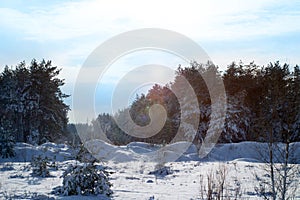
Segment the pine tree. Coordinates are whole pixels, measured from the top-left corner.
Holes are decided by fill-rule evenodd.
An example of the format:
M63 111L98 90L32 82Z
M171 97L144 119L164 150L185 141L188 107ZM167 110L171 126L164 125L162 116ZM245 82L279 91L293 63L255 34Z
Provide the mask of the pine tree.
M290 88L291 92L289 93L290 99L293 103L291 106L292 108L292 113L291 113L294 117L291 122L292 132L292 134L290 138L291 142L293 142L300 141L300 69L298 65L297 64L294 68L293 75L291 81Z
M238 93L233 96L231 95L227 97L227 111L225 121L225 125L219 141L228 143L245 141L247 138L248 131L249 131L252 114L250 110L245 104L244 102L245 98L245 92L242 92Z
M263 76L262 68L258 66L253 62L247 64L241 63L237 64L233 62L233 63L229 65L223 76L224 83L228 100L228 110L226 118L226 126L231 121L228 117L232 118L233 120L237 118L231 112L239 110L242 112L238 112L239 117L241 117L241 124L238 124L238 121L233 122L235 127L244 127L241 131L245 132L247 140L256 140L258 136L254 133L258 132L254 129L256 126L256 119L260 112L259 106L256 106L263 100L263 92L265 89L263 82L264 77ZM243 97L241 102L237 102L237 100L240 99L241 93Z
M0 121L0 156L2 156L2 158L6 158L13 157L15 156L14 145L15 145L15 141L13 135L13 129L11 125L5 120L4 121L3 118Z
M97 165L94 163L82 163L84 164L69 165L67 169L64 172L62 176L63 180L63 185L56 188L54 190L55 193L62 194L66 196L75 195L97 195L99 194L104 195L107 197L111 196L113 192L111 189L112 184L109 181L109 174L103 166Z
M56 78L60 71L57 67L53 67L50 61L43 61L39 63L35 60L33 60L28 68L24 62L22 62L14 69L6 67L0 76L0 101L1 103L0 114L16 128L15 137L16 141L23 142L29 142L35 144L39 144L48 141L53 141L56 139L61 137L65 131L68 120L67 117L68 106L62 100L68 96L61 92L60 87L64 84L63 80Z
M32 158L31 164L32 170L32 175L42 177L49 177L50 175L49 168L50 164L50 160L46 157L39 156Z

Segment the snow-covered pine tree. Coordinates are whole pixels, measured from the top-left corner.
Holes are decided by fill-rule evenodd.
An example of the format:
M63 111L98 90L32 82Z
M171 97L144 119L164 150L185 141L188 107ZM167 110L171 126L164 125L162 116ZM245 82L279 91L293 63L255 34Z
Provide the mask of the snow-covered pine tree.
M66 196L75 195L103 195L107 197L111 196L113 192L111 189L112 184L110 183L108 178L109 174L104 167L100 165L96 165L95 163L79 163L75 165L69 165L67 169L64 172L62 176L63 180L63 185L53 189L55 194L61 194Z
M7 158L15 156L15 153L14 148L15 142L14 138L12 134L13 130L11 126L9 125L7 121L0 120L0 156L2 156L2 158Z
M300 133L299 135L300 129L300 69L298 65L297 64L294 68L293 74L292 83L290 87L292 92L290 94L291 98L290 99L293 103L293 113L294 117L292 121L293 121L291 126L292 132L292 134L290 140L291 142L300 141Z
M116 145L123 145L128 144L131 140L132 142L132 137L124 132L120 128L116 123L114 119L114 117L109 114L108 114L103 113L98 115L97 119L92 121L91 123L92 127L92 139L99 139L107 142L111 142ZM119 111L116 115L120 115L123 111Z
M35 157L34 157L31 162L32 171L32 175L42 177L49 177L50 175L49 168L50 164L50 160L46 157L39 156Z
M225 119L225 122L223 131L219 140L221 142L238 142L245 141L247 138L247 134L249 129L251 117L251 112L249 108L244 104L245 92L244 90L244 92L240 92L236 94L233 96L231 95L227 97L227 111Z
M210 105L211 103L208 89L202 75L207 72L209 67L213 67L210 63L204 64L198 63L194 61L190 63L190 66L182 68L181 65L177 70L175 79L171 86L172 90L176 91L182 99L180 99L181 103L177 123L182 123L183 130L179 130L179 132L184 132L184 138L190 140L194 138L194 142L199 145L201 144L206 134L208 128L209 118L211 110ZM186 80L191 87L196 97L196 99L191 92L187 92ZM200 124L195 124L196 119ZM197 102L198 104L199 107L197 107Z
M260 114L259 104L262 100L263 96L263 92L266 88L263 83L263 75L262 68L258 66L253 62L246 64L240 61L238 64L234 62L229 65L225 71L222 78L225 86L227 96L228 110L226 117L227 134L230 128L242 128L243 133L246 129L246 140L257 140L259 136L260 132L256 130L256 117ZM237 123L238 121L238 117L242 117L241 124ZM230 118L234 120L233 125L231 125ZM232 112L237 112L237 117L236 115ZM242 113L244 109L245 113ZM252 115L247 115L250 113ZM234 132L234 130L230 130Z

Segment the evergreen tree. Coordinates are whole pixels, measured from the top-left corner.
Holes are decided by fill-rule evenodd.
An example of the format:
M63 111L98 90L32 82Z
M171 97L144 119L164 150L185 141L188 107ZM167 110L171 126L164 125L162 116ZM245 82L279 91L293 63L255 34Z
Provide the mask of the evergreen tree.
M105 141L108 139L110 143L111 142L116 145L123 145L128 144L131 140L132 142L132 137L121 130L116 123L113 116L104 113L99 115L98 115L97 119L92 121L93 133L93 138L98 139ZM105 134L103 135L99 134L101 133ZM119 115L121 111L119 111Z
M68 121L67 116L68 107L63 101L63 99L69 97L61 92L60 87L64 84L63 80L56 78L60 71L57 67L53 67L50 61L43 61L39 63L35 60L33 60L28 68L26 67L25 62L20 63L15 69L10 69L6 66L0 77L0 100L1 104L0 113L5 116L5 120L9 121L16 128L15 137L17 141L24 142L29 142L35 144L39 144L46 141L53 141L62 136L66 129L67 121Z
M235 96L231 95L227 96L227 111L225 121L225 125L222 133L220 139L219 137L219 142L227 142L225 143L238 142L244 141L247 139L247 135L250 127L250 121L252 117L252 114L250 110L244 103L245 96L245 92L241 92L234 95Z
M296 65L293 72L290 87L291 92L289 94L290 100L293 102L291 106L292 107L291 112L292 110L292 116L294 116L291 121L291 126L292 134L290 138L291 142L293 142L300 141L300 69L298 65Z
M228 111L226 119L226 125L231 122L228 121L230 114L232 119L236 119L232 112L234 107L238 106L240 108L235 108L235 110L243 110L247 113L241 112L237 113L239 114L241 124L238 126L238 121L234 122L236 126L240 127L244 126L243 131L246 130L246 140L256 140L258 136L254 133L257 131L253 128L256 127L256 119L260 112L258 104L262 101L263 97L264 86L263 81L264 77L263 76L262 68L258 66L253 62L249 63L247 65L241 62L237 64L233 62L233 63L229 65L223 76L223 79L225 87L228 100ZM237 102L237 100L241 100L240 95L243 94L242 101ZM246 124L244 123L247 122L247 126L245 127ZM233 104L231 103L236 102Z
M2 118L0 121L0 156L2 156L2 158L7 158L16 156L15 155L14 149L15 141L13 136L13 132L14 132L12 127L7 121Z
M104 195L105 197L109 197L114 193L111 189L112 185L109 181L109 174L106 170L106 168L100 165L96 165L95 163L82 163L84 164L69 165L67 169L64 172L62 176L63 180L63 185L56 188L54 188L54 193L61 194L66 196L77 195Z

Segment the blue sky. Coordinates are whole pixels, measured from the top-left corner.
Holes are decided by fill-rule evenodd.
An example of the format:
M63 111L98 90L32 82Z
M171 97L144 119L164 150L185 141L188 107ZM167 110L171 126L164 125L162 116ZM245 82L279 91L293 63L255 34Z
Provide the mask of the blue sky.
M66 79L66 84L63 90L71 95L78 71L90 53L99 45L108 39L123 32L141 28L159 28L172 30L185 35L198 43L207 53L215 64L224 69L230 62L241 60L246 63L253 61L261 65L265 65L272 61L286 62L292 65L300 64L300 2L295 0L286 1L280 0L271 0L249 1L232 0L224 1L220 0L204 1L199 0L183 1L160 1L156 0L148 1L131 0L125 1L82 0L72 1L60 1L56 0L48 1L30 0L26 1L16 0L5 0L0 2L0 70L6 65L15 65L24 60L28 62L33 58L51 60L56 65L62 68L61 77ZM112 93L112 89L119 79L134 66L151 63L168 65L174 68L185 62L161 52L142 52L121 59L114 63L102 82L103 91L97 94L105 112L109 112L109 97ZM82 121L93 118L94 114L84 113L84 105L82 111ZM73 98L69 98L66 102L71 105ZM73 120L71 111L69 119Z

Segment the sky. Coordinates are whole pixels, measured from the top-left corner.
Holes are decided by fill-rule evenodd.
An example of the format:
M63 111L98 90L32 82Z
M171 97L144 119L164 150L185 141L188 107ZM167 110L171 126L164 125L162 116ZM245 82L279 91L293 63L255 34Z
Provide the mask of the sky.
M252 61L260 65L266 65L270 62L281 61L291 65L300 64L300 1L294 0L285 1L281 0L226 0L216 0L160 1L156 0L148 1L134 0L122 1L112 0L108 1L100 0L67 0L63 1L55 0L49 1L29 0L25 1L17 0L1 0L0 5L0 67L1 71L5 65L14 66L23 61L29 63L34 58L38 60L52 60L53 64L62 69L60 77L65 79L66 85L61 89L66 93L72 95L77 76L83 64L92 51L104 42L113 37L124 32L144 28L156 28L165 29L177 32L186 36L194 41L203 48L213 62L223 71L232 61L248 63ZM80 121L88 121L95 117L98 112L110 112L110 99L114 87L123 76L135 67L150 64L161 64L176 69L179 64L186 65L186 61L165 52L148 50L137 52L121 57L112 64L104 76L100 77L98 85L95 91L95 113L85 113L84 101L81 108L72 107L72 96L65 101L72 109L69 115L70 121L74 122L73 112L77 109L81 116ZM153 83L149 83L136 88L136 91L146 91ZM151 76L151 72L146 72L141 76ZM168 74L165 81L172 79ZM159 72L153 72L152 76L156 76ZM134 90L130 99L135 95Z

